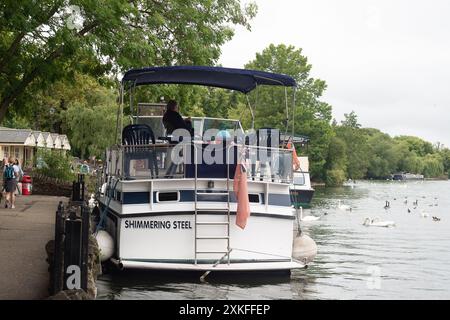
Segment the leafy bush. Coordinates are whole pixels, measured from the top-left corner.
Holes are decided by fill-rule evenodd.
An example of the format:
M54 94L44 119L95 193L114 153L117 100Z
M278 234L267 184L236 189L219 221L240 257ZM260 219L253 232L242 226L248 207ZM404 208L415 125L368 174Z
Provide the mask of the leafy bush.
M326 186L334 187L337 186L341 186L344 182L346 179L345 173L344 170L340 169L334 169L330 170L327 170L326 175Z
M37 162L36 171L39 173L48 177L55 178L67 181L72 181L75 179L75 175L71 169L71 157L60 151L53 151L49 149L38 149L37 154Z

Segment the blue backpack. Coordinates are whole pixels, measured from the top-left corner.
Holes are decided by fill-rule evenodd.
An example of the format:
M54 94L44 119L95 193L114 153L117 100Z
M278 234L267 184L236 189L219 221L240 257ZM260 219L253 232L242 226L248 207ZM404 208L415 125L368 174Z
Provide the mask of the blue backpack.
M12 165L7 165L4 172L4 179L11 179L15 178L14 169Z

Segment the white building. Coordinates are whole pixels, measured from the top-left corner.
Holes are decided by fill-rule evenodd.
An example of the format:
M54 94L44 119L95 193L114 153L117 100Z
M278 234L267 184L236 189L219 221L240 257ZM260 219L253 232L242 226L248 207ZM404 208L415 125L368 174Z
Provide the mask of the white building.
M34 131L30 129L13 129L4 127L0 127L0 159L11 156L19 159L23 167L31 166L36 149L40 147L59 150L70 150L71 148L69 141L66 135L62 135L46 132Z

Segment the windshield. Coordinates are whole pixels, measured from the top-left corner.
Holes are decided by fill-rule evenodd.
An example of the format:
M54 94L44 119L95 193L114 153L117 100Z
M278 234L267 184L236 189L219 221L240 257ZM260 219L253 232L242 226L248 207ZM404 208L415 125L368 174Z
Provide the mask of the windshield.
M224 138L228 138L234 135L233 131L238 130L242 130L241 123L237 120L222 119L212 118L198 118L196 117L191 119L195 134L196 138L201 138L207 130L214 129L219 131L215 135L220 136ZM153 131L157 140L160 137L164 137L166 134L165 129L163 125L161 116L142 116L137 119L137 123L148 124Z
M148 117L140 117L137 122L137 123L142 124L147 124L152 130L154 134L156 139L160 139L158 138L163 137L166 135L165 129L162 122L162 117L160 116L150 116Z
M204 121L203 129L203 133L207 130L212 129L216 129L220 131L227 131L229 132L233 130L237 130L241 128L240 127L239 121L235 120L221 119L217 119L205 118Z

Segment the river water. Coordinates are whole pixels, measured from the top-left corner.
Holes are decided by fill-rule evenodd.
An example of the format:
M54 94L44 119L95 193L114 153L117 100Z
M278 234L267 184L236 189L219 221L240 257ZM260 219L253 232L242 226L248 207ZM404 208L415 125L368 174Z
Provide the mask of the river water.
M318 246L318 254L314 262L305 270L294 270L290 276L248 275L209 278L208 283L200 283L198 276L145 272L111 272L100 277L98 283L98 299L450 299L450 181L372 182L358 182L352 186L337 188L317 188L311 207L303 213L320 216L321 220L302 223L302 230L314 239ZM365 217L394 221L397 226L389 228L362 226ZM338 206L338 201L352 207L352 211L341 210ZM386 201L390 202L390 209L384 209ZM433 221L432 216L440 217L441 221ZM416 210L412 203L417 200ZM430 216L422 217L422 212Z

